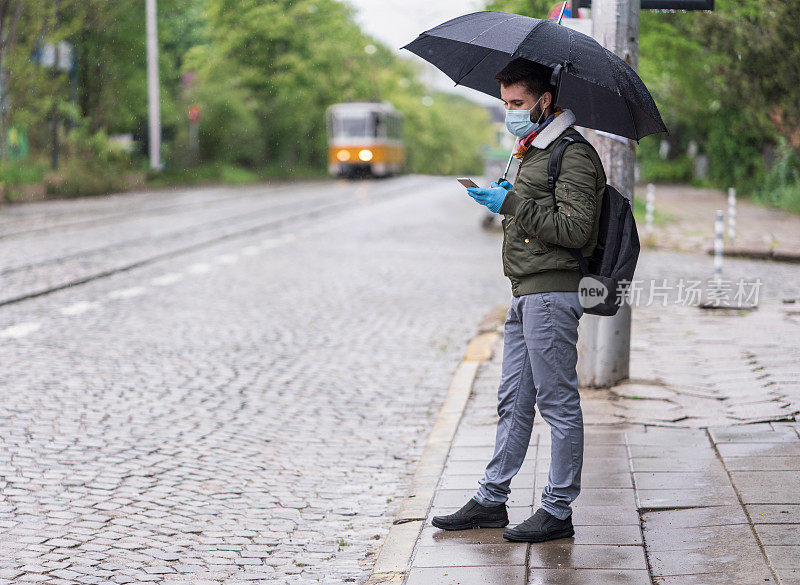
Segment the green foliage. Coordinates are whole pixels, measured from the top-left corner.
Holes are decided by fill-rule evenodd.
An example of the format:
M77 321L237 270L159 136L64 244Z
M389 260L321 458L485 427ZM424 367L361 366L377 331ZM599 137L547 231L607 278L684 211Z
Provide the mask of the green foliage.
M100 195L112 192L124 190L126 185L126 176L116 167L93 163L92 159L71 158L66 160L61 165L57 174L48 181L48 194L64 197L71 197Z
M203 74L194 81L193 86L180 101L181 107L186 113L191 104L201 105L201 118L199 124L199 155L201 161L213 161L255 167L264 161L265 142L256 113L258 104L246 89L240 86L236 79L219 67L212 73ZM187 167L194 163L190 150L188 120L184 118L174 139L172 151L166 162L167 167ZM201 58L194 53L190 53L189 59Z
M555 0L490 0L487 4L486 10L494 10L519 14L536 18L546 18L549 11L557 1Z
M763 182L754 188L754 195L755 199L770 206L786 209L795 213L800 213L800 158L797 154L783 139L779 144L773 165L769 172L765 173Z
M7 185L14 185L31 184L40 182L44 179L46 171L46 165L37 161L31 161L13 162L5 161L0 163L0 183Z
M422 105L422 99L418 95L396 96L396 105L405 115L406 144L408 169L412 172L449 175L458 174L479 174L483 172L483 162L479 146L490 142L493 136L487 111L461 98L443 93L437 93L430 96L432 103L428 106Z
M319 176L327 167L326 108L333 103L358 100L390 101L404 114L409 170L424 173L478 173L481 167L480 147L491 138L487 114L482 107L449 94L434 94L432 105L422 105L427 91L417 80L416 58L402 58L359 30L351 6L336 0L158 0L159 57L164 165L163 182L244 182L278 176ZM147 151L148 118L144 3L100 0L62 0L58 3L23 2L24 7L17 44L7 50L4 66L9 73L7 93L11 107L3 123L29 128L31 150L43 155L51 148L53 113L61 122L61 169L52 175L51 193L78 195L121 189L125 174L141 164ZM56 43L64 39L74 45L78 71L73 81L63 72L45 69L29 61L30 53L42 43ZM203 108L199 129L199 161L190 150L187 110L194 103ZM139 148L132 156L113 147L109 135L132 132Z
M686 183L691 182L693 174L693 168L692 161L684 155L673 159L663 160L656 158L648 158L640 161L642 180L646 182L659 183Z
M672 14L645 12L641 14L639 72L655 99L670 132L670 141L684 150L689 140L695 140L708 156L710 184L722 188L735 186L744 194L752 193L763 200L761 186L768 177L762 154L782 136L796 153L800 147L800 94L796 91L800 80L800 49L797 42L797 24L800 20L800 3L788 0L718 0L712 13L678 13ZM785 197L781 189L771 190L772 201L791 201L792 186L789 181ZM640 156L643 170L653 164ZM678 160L667 164L686 165Z

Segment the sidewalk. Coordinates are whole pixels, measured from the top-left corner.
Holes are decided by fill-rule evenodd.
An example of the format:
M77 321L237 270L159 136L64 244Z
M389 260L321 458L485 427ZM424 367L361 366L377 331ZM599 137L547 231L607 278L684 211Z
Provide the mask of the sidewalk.
M639 303L633 312L630 378L610 389L581 389L581 398L586 428L582 491L572 508L575 537L533 545L505 542L499 529L442 532L430 525L431 516L455 512L473 495L494 447L497 393L502 359L502 334L494 342L492 355L480 363L470 394L446 455L442 451L437 483L409 492L416 512L394 520L408 542L392 550L403 550L375 572L370 582L421 585L648 585L800 585L800 338L800 266L726 258L723 277L763 283L757 311L705 311L675 300ZM652 284L703 279L712 275L712 261L703 252L712 244L714 209L725 208L725 193L659 185L655 207L671 219L655 228L656 249L643 249L636 277ZM512 482L509 514L512 525L524 521L539 505L549 466L549 429L538 415L525 464ZM738 245L800 249L800 218L740 200Z
M654 240L658 247L693 252L713 248L715 210L723 210L727 216L728 205L726 192L714 189L699 189L681 185L666 185L658 184L655 193L655 208L657 214L662 214L668 221L661 223L657 221L654 227ZM800 249L800 217L789 212L760 205L740 196L737 202L735 248L765 251L773 250L777 253L797 254ZM635 197L645 200L646 185L637 185ZM644 237L644 226L639 226L640 236ZM726 240L726 247L730 247L730 242Z
M408 585L470 585L474 584L533 585L651 584L674 585L724 584L751 585L769 583L800 584L800 441L797 422L778 422L704 429L659 427L645 424L605 423L607 413L593 411L594 399L583 402L586 427L582 493L573 505L574 538L533 545L505 542L501 530L441 531L429 525L432 516L455 511L473 495L494 446L496 392L502 355L502 337L495 344L493 357L480 367L421 533L416 541L405 581ZM538 507L549 464L549 429L538 416L526 462L513 482L509 510L512 525L523 521Z

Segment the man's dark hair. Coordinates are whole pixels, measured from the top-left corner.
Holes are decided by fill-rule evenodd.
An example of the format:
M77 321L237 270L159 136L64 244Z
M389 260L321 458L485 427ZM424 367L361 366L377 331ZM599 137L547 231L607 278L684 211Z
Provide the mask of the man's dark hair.
M518 83L522 83L531 94L538 97L542 95L546 92L550 92L554 101L556 96L556 88L549 81L552 73L552 69L538 64L522 58L517 58L504 67L494 78L502 85L507 86Z

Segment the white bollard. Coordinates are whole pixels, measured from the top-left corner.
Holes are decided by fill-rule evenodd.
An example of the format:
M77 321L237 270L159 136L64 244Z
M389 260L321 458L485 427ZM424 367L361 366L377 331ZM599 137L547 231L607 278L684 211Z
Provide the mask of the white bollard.
M646 198L645 232L648 239L652 238L653 232L654 211L655 205L655 186L651 183L647 185Z
M724 216L722 210L717 210L716 213L715 228L714 259L714 279L718 287L720 285L722 278L724 243Z
M734 245L736 234L736 192L735 188L728 188L728 239L730 244Z

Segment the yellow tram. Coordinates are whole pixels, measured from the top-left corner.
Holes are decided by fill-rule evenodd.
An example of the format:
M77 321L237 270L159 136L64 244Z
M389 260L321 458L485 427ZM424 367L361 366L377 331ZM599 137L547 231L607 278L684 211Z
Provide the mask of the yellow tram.
M402 136L403 128L402 115L388 102L351 102L331 105L326 112L329 153L329 171L331 175L338 176L374 175L380 177L398 173L403 170L405 159L405 150Z

